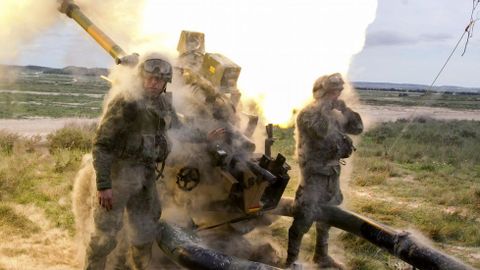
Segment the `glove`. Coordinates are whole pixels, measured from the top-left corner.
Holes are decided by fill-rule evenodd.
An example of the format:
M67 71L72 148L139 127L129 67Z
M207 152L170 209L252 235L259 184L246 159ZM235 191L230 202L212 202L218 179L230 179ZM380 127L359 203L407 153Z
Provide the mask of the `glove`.
M342 100L339 99L334 102L333 107L343 113L344 112L346 111L348 107L347 108L346 103Z

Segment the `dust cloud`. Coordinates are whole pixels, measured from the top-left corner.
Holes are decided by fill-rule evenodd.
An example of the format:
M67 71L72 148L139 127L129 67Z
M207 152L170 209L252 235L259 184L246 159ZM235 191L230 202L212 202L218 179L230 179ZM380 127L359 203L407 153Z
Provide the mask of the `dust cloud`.
M46 0L40 1L32 0L28 1L8 0L4 0L0 2L0 42L2 45L0 52L0 62L8 62L13 60L19 52L20 45L30 42L30 41L53 25L58 19L60 14L57 10L57 5L56 0Z

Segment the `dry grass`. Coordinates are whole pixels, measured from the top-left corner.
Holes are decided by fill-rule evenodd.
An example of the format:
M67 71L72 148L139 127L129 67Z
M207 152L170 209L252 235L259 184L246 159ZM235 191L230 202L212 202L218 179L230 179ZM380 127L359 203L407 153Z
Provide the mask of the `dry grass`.
M396 228L409 229L413 228L434 241L436 246L467 261L476 267L480 267L479 253L480 239L479 223L480 197L480 155L474 155L478 148L477 140L480 136L480 123L467 121L443 122L439 121L414 122L411 130L406 132L394 151L386 154L386 150L402 127L402 123L386 124L364 135L353 162L354 166L349 188L347 192L350 209ZM57 146L48 150L14 134L0 135L0 144L4 149L0 153L0 227L2 232L20 237L27 237L31 246L38 248L35 258L49 257L45 252L40 252L40 246L47 245L53 249L52 245L66 246L72 245L73 217L70 208L70 195L73 177L79 165L81 157L88 149L89 136L85 131L65 130L52 135ZM342 233L337 237L333 237L332 242L344 247L341 255L352 269L404 269L405 264L372 245L346 233ZM298 182L298 166L293 158L294 152L293 129L277 130L274 136L278 138L272 153L280 152L285 155L293 169L290 173L291 179L284 196L293 196ZM292 219L282 217L269 228L269 235L286 249L288 228ZM314 229L310 229L303 243L301 257L310 260L314 244ZM64 265L66 270L72 265L73 249L65 249L66 258L51 258L47 260L50 264ZM62 243L55 243L53 235L46 243L34 242L35 236L56 230L62 235ZM3 255L22 257L27 247L2 247ZM42 218L31 220L31 212L23 212L12 206L33 207L42 213ZM9 265L0 260L0 268L11 269ZM40 219L44 219L49 225L38 225ZM423 138L429 136L429 141Z
M375 129L363 135L362 140L353 159L353 172L346 193L349 209L400 230L413 230L432 240L435 247L460 258L476 267L480 267L480 210L480 145L477 140L480 136L480 122L468 121L437 121L429 119L416 119L401 136L392 150L391 146L405 126L405 121L382 124ZM342 233L339 238L345 249L346 262L351 269L407 269L407 265L384 251L367 242L347 233ZM291 129L279 131L274 149L279 152L293 154L293 137L284 134L294 134ZM280 228L274 228L274 236L286 243L286 235L290 222L283 222ZM293 196L299 174L290 173L292 178L285 195ZM313 243L307 241L303 246L303 254L309 254L313 247ZM294 169L298 165L288 156L289 161ZM315 233L310 230L309 240Z

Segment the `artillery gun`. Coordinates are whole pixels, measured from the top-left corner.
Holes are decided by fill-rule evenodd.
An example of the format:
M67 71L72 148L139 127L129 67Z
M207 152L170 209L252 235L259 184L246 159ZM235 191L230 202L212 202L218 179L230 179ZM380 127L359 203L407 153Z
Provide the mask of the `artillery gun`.
M281 197L289 180L288 172L290 168L281 154L272 159L270 147L273 141L272 125L267 125L267 137L265 141L265 150L263 154L253 154L255 146L249 139L256 125L255 116L243 133L236 127L236 123L229 118L218 117L217 121L223 121L230 134L230 142L205 146L204 152L194 159L207 162L207 177L211 175L215 185L205 185L206 189L217 187L221 195L200 207L211 211L216 218L206 217L208 211L198 211L197 216L193 218L193 225L186 229L165 220L158 221L158 234L154 235L161 250L174 262L189 269L279 269L272 266L226 255L204 247L196 236L195 231L208 229L224 224L229 224L249 219L255 219L266 215L293 216L293 198ZM422 244L411 235L405 232L400 232L356 214L334 206L322 206L315 219L363 238L413 266L420 269L474 269L441 252ZM232 107L234 114L237 105L236 80L241 69L222 55L205 54L203 45L204 37L202 33L183 32L178 49L183 63L180 69L186 83L201 88L204 94L206 103L224 98L228 93L230 102L224 103ZM117 64L134 66L138 60L138 54L128 55L85 16L77 5L71 0L62 0L60 11L77 22L112 56ZM201 188L199 185L202 172L195 166L184 166L175 172L179 190L173 192L179 194L187 194ZM191 208L190 215L200 208Z

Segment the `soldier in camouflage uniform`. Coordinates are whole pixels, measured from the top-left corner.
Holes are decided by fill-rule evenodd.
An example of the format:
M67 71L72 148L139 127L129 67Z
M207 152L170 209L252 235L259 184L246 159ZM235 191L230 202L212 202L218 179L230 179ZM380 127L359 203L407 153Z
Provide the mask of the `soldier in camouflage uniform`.
M137 97L131 97L126 93L121 93L117 95L109 102L96 133L93 144L93 163L95 168L99 203L94 210L94 217L95 229L86 250L85 269L105 269L107 255L116 247L116 235L122 227L124 219L123 214L127 213L129 248L129 259L134 269L146 269L150 261L152 244L156 234L157 222L161 214L160 204L155 185L156 176L155 171L157 163L164 162L169 152L169 145L166 135L166 130L172 122L178 120L172 106L165 93L167 83L171 82L172 76L172 69L170 64L162 59L153 58L145 61L140 65L140 73L143 85L143 92Z
M297 132L298 136L297 149L298 158L302 179L295 196L294 220L289 230L288 253L286 264L290 265L297 259L302 238L314 222L313 218L318 210L318 205L340 205L343 199L340 187L339 179L340 173L340 160L351 155L354 148L351 140L346 134L359 134L364 130L360 115L347 107L344 101L338 98L343 88L344 82L340 74L336 73L331 75L320 77L315 83L313 89L314 101L299 112L297 119ZM342 265L334 261L328 254L328 237L329 225L316 221L316 243L313 261L321 268L335 268L342 269Z

